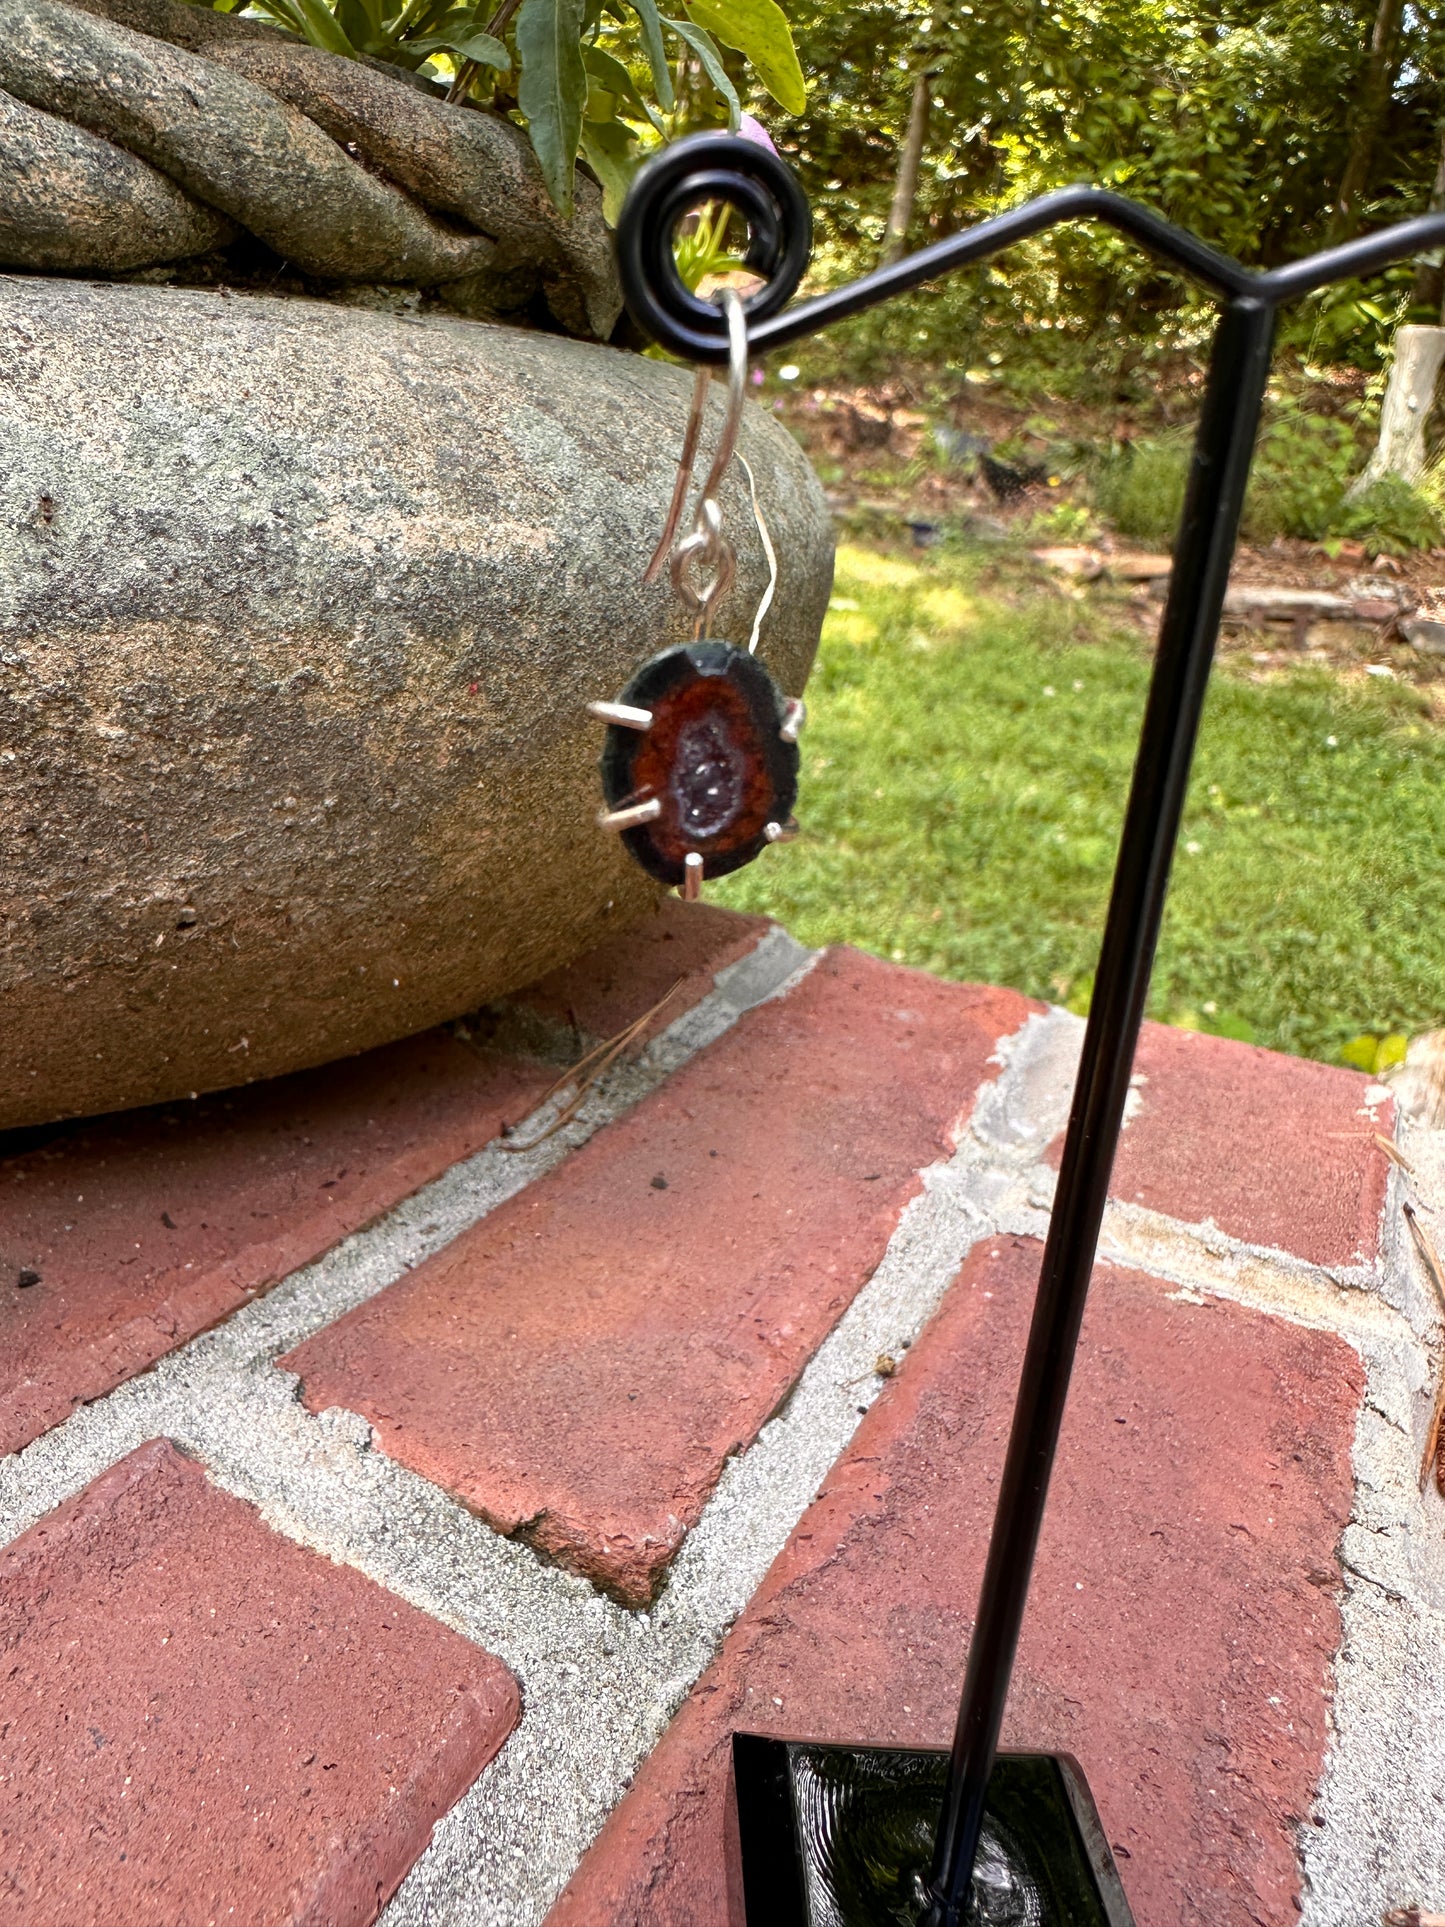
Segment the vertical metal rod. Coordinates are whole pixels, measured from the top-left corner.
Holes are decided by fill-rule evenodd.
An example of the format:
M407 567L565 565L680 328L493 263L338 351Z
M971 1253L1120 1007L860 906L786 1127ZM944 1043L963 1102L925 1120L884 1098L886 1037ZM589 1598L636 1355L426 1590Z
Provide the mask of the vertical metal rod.
M980 1837L983 1814L1137 1043L1176 841L1270 365L1275 313L1274 303L1242 295L1226 305L1216 331L1168 595L1125 819L1096 980L983 1580L931 1872L928 1927L960 1927Z

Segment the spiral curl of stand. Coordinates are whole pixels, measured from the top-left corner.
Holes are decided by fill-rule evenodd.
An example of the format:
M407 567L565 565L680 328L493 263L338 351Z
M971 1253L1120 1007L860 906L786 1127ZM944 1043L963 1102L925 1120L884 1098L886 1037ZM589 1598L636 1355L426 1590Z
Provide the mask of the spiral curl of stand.
M749 270L761 277L765 285L742 304L751 325L777 314L793 296L809 263L812 241L812 215L805 194L788 164L768 148L723 133L694 135L665 148L638 171L616 233L618 265L624 297L635 322L659 345L695 363L719 364L728 357L728 329L721 307L692 293L684 284L672 248L678 223L690 212L710 200L724 200L746 219L750 237L743 258Z

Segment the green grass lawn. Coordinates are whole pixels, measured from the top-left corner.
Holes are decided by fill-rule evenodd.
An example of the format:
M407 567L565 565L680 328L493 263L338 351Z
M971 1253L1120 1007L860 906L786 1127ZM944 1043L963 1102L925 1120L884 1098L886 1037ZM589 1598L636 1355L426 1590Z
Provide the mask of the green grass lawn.
M1097 595L1077 600L1017 558L960 550L915 557L846 545L811 686L799 813L804 835L708 893L725 903L775 916L809 944L845 942L953 977L990 981L1086 1007L1149 670L1146 646ZM1246 658L1215 669L1150 999L1153 1016L1331 1060L1358 1034L1411 1033L1445 1023L1445 738L1412 689L1381 679L1350 685L1328 670L1303 667L1259 681Z

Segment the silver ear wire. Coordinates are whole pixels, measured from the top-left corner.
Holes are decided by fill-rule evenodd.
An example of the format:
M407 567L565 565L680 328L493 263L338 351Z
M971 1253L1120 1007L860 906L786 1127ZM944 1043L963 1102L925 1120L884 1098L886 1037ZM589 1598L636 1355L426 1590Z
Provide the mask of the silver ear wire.
M702 490L702 500L715 499L736 448L745 397L748 367L748 342L746 317L742 301L735 289L727 288L720 293L719 301L728 324L729 350L726 407L723 429L712 464Z
M692 477L710 383L707 367L699 368L672 497L662 535L643 575L644 584L655 580L668 553L672 553L671 577L675 593L695 617L695 635L710 634L713 615L735 580L736 557L721 532L722 516L717 497L736 450L746 392L748 361L747 323L743 304L735 289L723 289L719 301L727 322L729 345L727 389L722 432L698 500L692 533L673 548ZM775 560L758 512L751 471L747 470L755 512L775 579ZM694 577L699 561L711 569L711 579L699 584Z
M644 585L650 584L659 573L672 547L682 516L691 482L706 403L711 384L710 368L705 364L699 364L696 370L691 404L671 500L661 536L642 578Z
M748 653L756 654L761 628L773 601L778 578L777 558L761 508L758 501L754 476L746 457L739 451L737 457L747 477L749 492L755 523L768 565L769 573L768 583L756 609L748 646ZM785 729L783 737L784 741L795 741L796 737L788 737Z

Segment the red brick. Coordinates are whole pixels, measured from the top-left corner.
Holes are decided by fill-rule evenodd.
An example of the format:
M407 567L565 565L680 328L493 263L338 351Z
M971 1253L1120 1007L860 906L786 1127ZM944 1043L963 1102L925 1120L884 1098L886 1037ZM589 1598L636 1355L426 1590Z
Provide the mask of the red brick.
M81 1404L110 1390L489 1142L533 1106L556 1076L555 1067L463 1043L439 1030L331 1066L221 1094L61 1131L45 1147L0 1160L0 1454L18 1449ZM517 998L541 1018L578 1027L585 1035L612 1035L683 980L655 1027L663 1026L712 990L715 972L746 954L767 927L765 921L668 899L660 909ZM21 1289L17 1280L37 1273L41 1283Z
M1229 1235L1326 1266L1372 1261L1378 1251L1389 1164L1374 1135L1392 1130L1393 1109L1388 1100L1366 1107L1371 1080L1353 1071L1167 1026L1145 1025L1136 1059L1136 1104L1124 1131L1111 1185L1112 1196L1192 1224L1209 1219ZM1049 1154L1057 1166L1061 1139Z
M1307 1819L1326 1744L1329 1670L1339 1636L1335 1547L1351 1506L1350 1448L1363 1379L1358 1357L1340 1340L1223 1304L1187 1305L1141 1274L1101 1269L1094 1284L1009 1707L1006 1744L1069 1751L1082 1761L1138 1920L1150 1927L1278 1927L1295 1916L1297 1828ZM888 1384L752 1602L549 1916L548 1927L718 1927L738 1921L724 1845L730 1733L737 1729L874 1744L946 1744L950 1737L1037 1267L1038 1246L999 1239L971 1259L899 1374Z
M179 1105L100 1120L0 1164L0 1452L16 1450L69 1413L149 1365L489 1141L531 1107L555 1076L555 1068L470 1047L436 1031L332 1066Z
M373 1920L428 1840L434 1824L500 1747L519 1716L518 1689L501 1663L361 1576L274 1534L248 1505L219 1491L166 1440L146 1444L0 1554L7 1662L0 1676L0 1918L10 1927L171 1927L270 1921L360 1927Z
M922 1167L948 1152L1000 1036L1018 1027L1030 1007L1016 994L948 984L846 951L829 956L786 997L760 1006L630 1113L435 1258L280 1361L300 1373L311 1410L340 1404L367 1416L386 1452L455 1494L504 1533L524 1532L539 1549L633 1604L649 1599L731 1454L752 1438L880 1259Z
M688 905L669 894L654 910L575 962L552 973L508 1000L551 1022L573 1029L585 1041L612 1038L673 992L651 1029L663 1029L712 990L716 973L749 953L769 927L767 919L746 916L702 903Z

